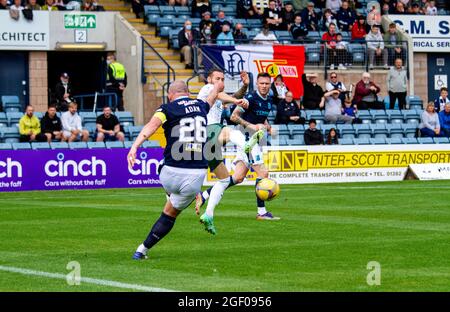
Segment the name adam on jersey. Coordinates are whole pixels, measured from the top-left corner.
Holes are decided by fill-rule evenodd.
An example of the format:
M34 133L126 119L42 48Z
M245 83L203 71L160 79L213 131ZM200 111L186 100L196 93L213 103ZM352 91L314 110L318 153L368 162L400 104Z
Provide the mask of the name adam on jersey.
M184 100L177 103L180 105L184 105L185 107L185 113L188 114L194 112L201 112L200 108L198 105L198 100Z

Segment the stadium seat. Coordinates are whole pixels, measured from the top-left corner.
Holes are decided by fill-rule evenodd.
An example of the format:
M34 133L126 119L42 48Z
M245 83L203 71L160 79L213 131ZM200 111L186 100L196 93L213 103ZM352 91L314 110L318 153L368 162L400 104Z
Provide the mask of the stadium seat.
M389 120L389 118L385 110L370 110L370 114L372 115L372 120L376 123L387 123Z
M50 149L50 144L47 142L32 142L31 144L31 148L34 150L49 149Z
M106 143L105 141L106 148L122 148L124 147L124 143L121 141L107 141Z
M407 138L403 138L402 140L404 144L416 144L418 143L416 138L412 137L405 137Z
M146 23L153 25L156 24L161 15L160 11L159 6L151 6L148 5L144 6L144 12Z
M319 64L320 62L321 57L320 56L321 52L320 45L318 44L305 44L306 63L309 64Z
M0 150L11 150L12 148L12 147L11 143L0 143Z
M157 22L158 35L163 38L165 38L169 37L170 30L174 27L176 27L174 25L173 18L171 17L163 16L165 17L161 17Z
M103 142L87 142L87 147L90 149L94 149L105 148L105 143Z
M160 147L160 145L158 141L152 140L147 140L143 142L142 147L145 148L153 148Z
M304 135L304 125L299 124L296 124L292 125L288 125L288 128L290 132L290 136L293 137L295 135Z
M354 145L354 140L350 138L341 138L343 139L339 139L339 144L342 145Z
M8 120L5 113L4 112L0 112L0 127L7 127L8 125Z
M260 29L262 27L262 23L260 19L248 19L246 25L249 29Z
M184 23L186 22L186 19L182 17L172 18L173 24L172 29L175 28L180 28L184 27ZM170 35L170 30L169 33Z
M68 143L66 142L54 142L50 143L50 145L51 149L68 149L69 147Z
M290 134L290 130L289 130L287 125L283 124L279 124L281 125L273 125L274 129L278 132L278 135L283 136L289 136Z
M177 50L180 49L178 37L178 34L181 29L182 28L176 28L178 29L174 29L170 30L169 35L169 39L170 47Z
M133 144L133 141L125 141L124 143L124 147L127 148L131 148Z
M84 126L88 124L93 124L95 125L97 117L96 113L94 112L79 112L80 117L82 118L82 122Z
M12 148L15 150L30 150L31 148L31 147L30 143L26 142L22 142L20 143L12 143Z
M389 122L392 124L399 124L403 123L404 120L402 112L399 110L386 110L386 112L389 118Z
M70 149L83 149L87 148L87 143L85 142L71 142L69 143L68 144Z
M371 144L370 139L371 138L367 138L363 137L365 138L356 138L354 139L354 143L357 145L369 145Z
M386 129L386 125L383 123L377 123L379 124L374 124L370 125L372 130L373 137L376 138L381 138L386 139L388 136L388 130Z
M417 138L418 143L421 144L432 144L434 143L433 138L429 137L421 137Z
M309 31L307 37L313 40L321 40L321 36L319 32L320 31Z
M3 105L3 108L5 112L20 112L20 114L23 110L23 108L21 104L17 103L7 103Z
M329 131L333 128L335 128L337 133L339 133L338 127L334 124L322 124L321 127L322 132L325 138L328 135Z
M408 123L414 123L416 124L420 123L420 118L421 120L420 114L415 110L403 110L402 113L403 111L404 120Z
M288 31L275 31L275 35L280 43L287 44L291 43L293 39L293 38L290 32Z
M387 138L386 141L387 144L403 144L402 138Z
M174 8L175 14L179 17L183 16L190 17L191 13L189 7L185 6L175 6Z
M337 127L339 133L341 138L346 139L351 139L355 138L356 132L352 124L338 124Z
M375 145L382 145L386 144L386 139L384 138L371 138L370 140L369 138L370 144Z
M434 139L433 137L434 143L439 144L445 144L449 143L449 138L443 137L435 137Z
M352 56L352 60L353 64L364 64L366 59L365 46L362 44L357 43L353 43L348 45L348 50L349 52Z
M392 124L386 124L386 127L389 133L389 137L392 138L399 138L399 139L403 138L404 134L404 130L403 129L402 124L396 123Z
M2 140L6 143L14 143L19 142L19 140L20 136L18 127L3 127L1 128L0 129L1 134L0 136Z
M367 138L367 139L371 138L372 132L371 128L370 128L369 124L355 124L354 127L356 134L358 138Z
M419 96L415 95L409 95L411 96L407 96L406 101L410 110L417 109L423 109L423 101Z
M159 11L160 9L161 16L167 17L168 16L175 17L175 11L174 6L165 5L161 5L160 7L159 5Z
M23 113L19 112L8 112L7 111L6 116L8 120L8 123L10 127L14 126L18 126L19 122L23 115Z
M404 124L403 127L403 132L405 136L405 137L410 138L415 138L418 127L418 126L419 125L410 123L408 124Z
M20 104L20 101L18 96L14 95L2 95L1 98L1 103L5 108L5 105L11 103Z
M304 136L298 136L292 139L288 139L287 141L287 145L292 146L304 145L305 144L304 140Z
M130 139L133 140L138 136L140 132L143 128L143 126L130 126L129 128L128 126L129 136L130 134Z
M358 113L357 117L360 119L361 119L362 123L371 123L372 121L372 116L370 112L371 111L365 110L359 110Z
M122 126L133 125L134 125L134 119L131 112L127 111L122 111L124 112L116 112L115 114Z
M83 126L83 129L88 131L89 133L89 137L94 140L96 135L96 124L94 123L88 123Z

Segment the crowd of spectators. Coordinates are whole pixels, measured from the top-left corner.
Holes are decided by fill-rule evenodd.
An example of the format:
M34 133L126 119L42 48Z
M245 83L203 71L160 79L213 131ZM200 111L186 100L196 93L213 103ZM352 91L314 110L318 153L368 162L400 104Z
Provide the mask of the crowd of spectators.
M18 11L29 10L36 11L40 10L47 11L64 11L68 10L81 11L104 11L104 7L95 0L85 0L81 1L71 0L0 0L0 10L5 10Z

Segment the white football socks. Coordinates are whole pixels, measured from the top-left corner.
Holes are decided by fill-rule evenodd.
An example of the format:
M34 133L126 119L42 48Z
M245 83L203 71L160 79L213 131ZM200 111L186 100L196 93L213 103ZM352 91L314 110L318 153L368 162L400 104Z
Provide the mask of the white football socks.
M230 178L228 177L225 179L219 180L219 181L215 183L211 191L211 192L207 207L205 212L209 217L213 217L215 208L218 204L220 201L222 197L224 192L227 188L230 183Z
M259 215L263 215L267 213L266 207L258 207L257 210L258 208L258 213Z
M246 141L245 138L244 134L240 131L236 130L231 130L230 133L230 142L231 142L239 147L237 148L244 149Z
M145 255L147 254L148 248L147 248L142 244L138 246L137 251L138 252L139 252Z

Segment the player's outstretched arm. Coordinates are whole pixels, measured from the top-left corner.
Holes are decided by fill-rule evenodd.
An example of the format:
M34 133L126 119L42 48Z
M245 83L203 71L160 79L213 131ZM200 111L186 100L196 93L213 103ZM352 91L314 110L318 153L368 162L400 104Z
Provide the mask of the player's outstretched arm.
M215 102L219 95L219 93L223 92L224 88L224 82L222 81L214 81L213 83L214 87L211 91L206 99L206 101L211 107L214 106Z
M164 114L158 111L144 127L139 134L132 146L129 152L127 157L128 163L130 167L134 167L133 166L135 162L137 149L141 146L144 141L145 141L155 133L158 128L162 125L163 121L161 116L158 115L162 114L164 115Z
M246 108L244 109L248 108L248 101L244 99L238 99L225 93L226 92L220 92L217 98L224 103L224 106L231 105L229 104L234 104L241 107Z
M256 125L249 122L245 120L241 117L242 112L243 112L242 108L236 108L233 112L230 118L231 120L232 121L237 124L242 126L244 129L247 128L253 131L257 131L265 127L263 124L258 124Z

